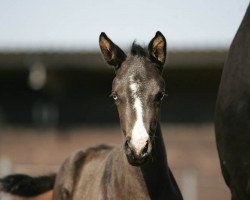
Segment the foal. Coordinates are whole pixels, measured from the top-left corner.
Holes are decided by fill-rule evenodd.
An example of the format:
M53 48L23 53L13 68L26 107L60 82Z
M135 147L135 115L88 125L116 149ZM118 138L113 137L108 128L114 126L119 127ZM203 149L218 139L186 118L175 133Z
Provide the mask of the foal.
M133 44L129 55L127 55L103 33L100 34L99 42L102 53L106 62L114 67L116 75L113 81L111 97L113 98L118 110L122 132L124 136L124 140L123 144L115 148L106 145L102 145L79 151L74 154L65 161L57 175L54 187L53 196L53 200L83 200L110 199L119 200L127 199L131 200L152 199L182 200L182 196L174 178L168 166L165 148L160 126L158 121L159 117L161 101L165 95L165 85L162 76L163 67L166 57L166 41L163 35L158 31L155 36L148 45L148 51L144 50L140 45ZM2 180L2 186L3 190L12 193L11 188L20 183L13 181L12 185L7 186L8 176ZM11 175L13 179L19 175ZM54 183L52 177L50 181Z

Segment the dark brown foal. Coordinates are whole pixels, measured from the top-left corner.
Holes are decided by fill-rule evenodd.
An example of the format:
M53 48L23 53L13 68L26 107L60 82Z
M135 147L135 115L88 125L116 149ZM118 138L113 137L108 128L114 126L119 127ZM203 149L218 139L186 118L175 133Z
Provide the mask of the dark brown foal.
M165 146L162 136L159 120L161 102L165 95L165 83L162 77L163 66L166 58L166 41L164 36L158 31L155 36L148 45L148 50L143 49L142 47L133 43L130 54L126 54L103 33L101 33L99 41L100 47L106 62L114 67L116 74L112 84L111 96L116 104L119 115L121 128L124 140L120 146L114 148L106 145L102 145L84 150L77 151L65 161L57 175L54 188L53 195L53 200L102 200L106 199L113 200L138 200L150 199L159 200L181 200L182 196L174 178L168 166ZM8 176L2 182L7 182Z

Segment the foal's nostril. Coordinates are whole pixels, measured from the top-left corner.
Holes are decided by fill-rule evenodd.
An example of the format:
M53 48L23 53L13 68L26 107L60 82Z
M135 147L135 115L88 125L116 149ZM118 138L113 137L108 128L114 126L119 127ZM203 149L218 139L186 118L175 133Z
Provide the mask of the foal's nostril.
M126 140L124 145L125 149L128 149L129 147L128 141Z
M146 156L148 153L149 143L147 140L146 144L141 153L142 156Z
M125 142L125 146L126 148L130 148L130 144L129 144L131 139L128 137L127 137Z
M127 154L131 155L132 154L132 150L129 143L129 139L128 139L125 141L125 145L124 146L127 153Z

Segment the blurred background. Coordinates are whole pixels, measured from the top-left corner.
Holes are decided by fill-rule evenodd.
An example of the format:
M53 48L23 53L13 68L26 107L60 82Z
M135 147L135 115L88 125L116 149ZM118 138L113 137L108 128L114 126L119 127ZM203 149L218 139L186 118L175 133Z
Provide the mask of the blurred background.
M186 200L220 200L229 199L229 192L221 175L214 137L213 120L215 102L221 74L230 44L239 26L248 5L249 0L228 0L212 1L193 0L185 1L175 0L159 1L137 0L118 1L114 0L106 1L28 0L16 1L0 0L0 177L12 173L44 174L52 171L56 171L65 158L77 149L101 143L118 144L122 141L117 112L112 100L108 97L111 91L111 83L115 73L112 68L106 65L100 54L98 43L99 34L103 31L117 44L123 49L128 51L134 39L145 47L159 29L166 37L168 44L168 58L164 73L168 95L162 106L161 120L167 149L169 164L176 178ZM0 193L0 198L11 199Z

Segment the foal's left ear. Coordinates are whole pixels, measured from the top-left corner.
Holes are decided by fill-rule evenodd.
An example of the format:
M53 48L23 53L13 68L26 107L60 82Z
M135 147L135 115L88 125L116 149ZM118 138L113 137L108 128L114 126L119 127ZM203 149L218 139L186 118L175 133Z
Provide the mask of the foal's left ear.
M122 62L126 59L126 54L115 44L110 40L104 32L103 32L100 34L99 41L100 48L104 57L104 58L108 64L113 65L116 71L119 67L120 67Z
M149 55L151 60L159 64L161 68L162 68L165 62L166 58L166 40L162 33L159 31L157 31L155 36L150 42L148 46Z

